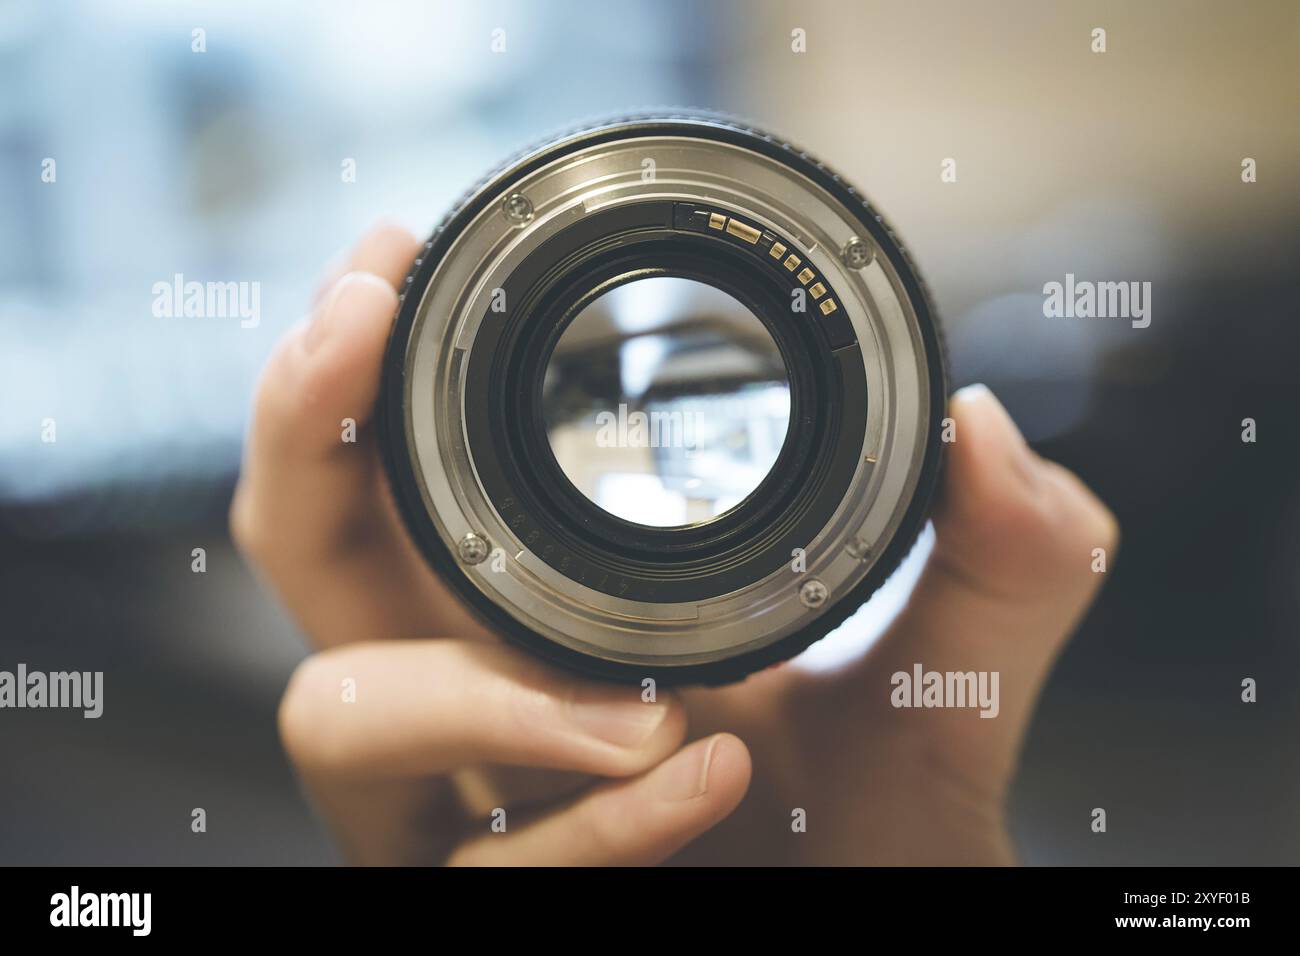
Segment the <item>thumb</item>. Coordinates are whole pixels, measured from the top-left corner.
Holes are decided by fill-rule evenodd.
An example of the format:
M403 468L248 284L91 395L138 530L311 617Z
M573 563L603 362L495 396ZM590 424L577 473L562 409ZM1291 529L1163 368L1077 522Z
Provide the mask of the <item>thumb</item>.
M380 224L362 238L315 309L311 321L290 331L276 348L261 378L230 519L232 535L242 552L259 568L316 644L330 646L359 640L474 631L477 627L429 571L395 516L375 450L372 415L380 387L384 350L398 304L398 287L421 247L414 237L396 225Z
M1118 526L1112 514L1071 472L1034 454L1007 413L986 387L974 386L956 393L949 409L956 426L941 498L934 516L936 544L908 605L865 664L872 697L910 692L916 702L915 671L943 673L982 674L991 700L985 707L968 699L965 708L905 709L894 696L895 717L936 733L933 744L971 779L980 779L1001 787L1009 781L1038 694L1055 659L1105 579L1095 549L1102 549L1108 567L1118 540ZM893 675L907 673L908 682Z

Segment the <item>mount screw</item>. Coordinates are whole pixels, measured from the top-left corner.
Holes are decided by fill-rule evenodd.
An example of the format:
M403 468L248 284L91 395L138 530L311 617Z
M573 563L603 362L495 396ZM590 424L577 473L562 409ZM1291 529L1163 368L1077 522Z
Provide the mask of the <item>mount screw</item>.
M521 193L516 192L509 195L503 202L503 211L507 219L516 224L524 224L533 218L534 210L531 201Z
M841 256L846 265L854 269L862 269L869 265L874 259L874 252L871 246L862 239L855 237L848 241L842 251Z
M471 531L465 535L458 543L457 548L458 554L462 562L471 565L477 565L483 562L489 556L490 549L486 540Z
M808 608L816 609L824 605L829 595L828 590L824 584L816 579L809 579L802 584L799 591L800 600Z

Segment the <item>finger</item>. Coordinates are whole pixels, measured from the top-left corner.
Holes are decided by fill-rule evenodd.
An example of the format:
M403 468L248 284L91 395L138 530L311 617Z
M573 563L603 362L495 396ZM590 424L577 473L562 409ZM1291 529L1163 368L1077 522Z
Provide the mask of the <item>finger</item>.
M737 737L723 733L695 742L640 777L600 785L562 809L553 811L512 830L507 808L505 832L486 831L459 847L447 862L454 865L651 865L663 861L728 816L743 799L752 774L748 750Z
M387 220L380 220L369 228L361 240L355 246L348 261L347 270L370 273L378 276L399 292L414 260L422 245L405 227Z
M995 779L1008 779L1039 692L1053 663L1098 590L1105 574L1096 572L1098 548L1113 562L1119 529L1113 515L1072 473L1033 454L1003 407L986 388L978 387L958 392L950 405L957 436L950 448L944 488L934 519L936 545L909 603L863 668L876 685L869 696L894 703L893 692L904 693L915 681L917 664L925 672L984 675L988 704L963 708L909 709L895 707L896 717L940 729L970 769L996 767ZM893 678L903 672L911 683Z
M352 254L348 271L334 284L306 324L296 327L279 343L260 380L245 465L253 492L280 493L313 489L312 499L328 498L330 492L351 492L374 476L370 456L356 454L378 393L383 353L398 301L392 277L409 264L419 247L414 237L384 225L366 234ZM344 418L357 422L357 442L345 441Z
M418 251L419 244L407 230L392 222L382 220L370 228L362 239L353 249L345 250L332 258L323 271L323 276L312 295L311 302L313 307L319 304L342 277L349 272L368 272L380 276L400 292L411 263Z
M397 520L377 458L370 421L378 392L385 345L398 300L394 289L419 247L415 238L394 226L380 226L368 233L352 253L349 270L326 295L308 324L295 329L280 343L263 373L231 516L232 536L268 577L308 633L322 646L383 636L405 636L432 631L470 633L478 630L463 609L434 581Z
M354 779L424 777L482 763L569 770L604 776L625 776L653 767L680 746L687 725L684 710L674 697L661 695L656 703L643 702L639 687L594 683L565 676L511 649L459 639L353 644L314 655L296 670L280 706L280 728L285 747L297 766L308 775Z

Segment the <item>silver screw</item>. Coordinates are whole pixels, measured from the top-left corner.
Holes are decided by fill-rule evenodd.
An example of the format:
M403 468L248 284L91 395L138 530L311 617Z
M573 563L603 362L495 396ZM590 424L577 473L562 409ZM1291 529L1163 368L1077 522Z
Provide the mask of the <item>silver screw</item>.
M490 549L486 540L471 531L465 535L458 543L457 550L460 558L465 564L476 565L481 563L488 557Z
M843 261L850 267L856 269L863 269L874 260L874 252L871 246L860 238L854 237L844 247L841 254Z
M802 584L799 591L799 596L802 603L807 607L815 609L821 606L826 602L829 592L825 585L817 579L809 579Z
M520 224L528 222L533 216L533 206L530 200L521 193L512 193L504 200L503 209L506 218L515 223Z

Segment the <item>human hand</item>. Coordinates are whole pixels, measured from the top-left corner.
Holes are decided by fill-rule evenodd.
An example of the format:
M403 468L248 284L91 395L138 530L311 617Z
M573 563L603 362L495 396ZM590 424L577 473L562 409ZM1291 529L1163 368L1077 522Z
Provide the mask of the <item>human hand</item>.
M398 287L420 246L409 233L384 225L367 233L316 305L314 318L285 336L264 371L231 518L233 536L320 649L295 672L281 707L281 730L287 751L350 858L361 863L607 864L663 861L849 863L1010 862L1002 805L1025 727L1050 665L1097 589L1089 564L1093 547L1114 548L1117 526L1107 510L1069 473L1034 456L991 394L967 391L952 402L957 431L935 520L938 542L908 608L868 656L832 675L811 675L785 665L722 689L691 689L642 703L639 688L599 684L562 674L498 642L464 610L427 567L405 533L388 492L370 421ZM932 671L999 671L1000 714L988 721L972 710L901 710L890 707L890 676L917 663ZM344 418L356 421L356 442L341 441ZM806 815L806 833L790 827L796 809Z

